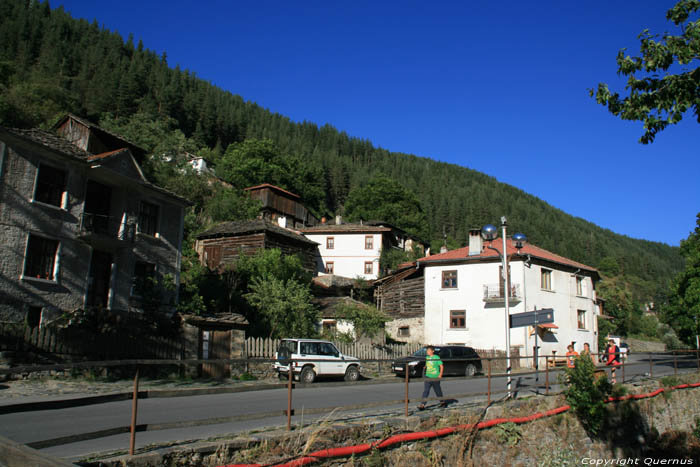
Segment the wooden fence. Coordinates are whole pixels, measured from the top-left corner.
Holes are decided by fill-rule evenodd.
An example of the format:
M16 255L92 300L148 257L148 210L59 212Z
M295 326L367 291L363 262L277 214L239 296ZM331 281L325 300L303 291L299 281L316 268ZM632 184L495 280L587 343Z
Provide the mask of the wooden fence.
M185 342L181 337L168 338L152 336L135 339L127 335L113 334L80 333L43 327L7 326L0 326L0 350L54 354L67 356L86 357L109 360L113 359L132 358L183 359Z
M421 344L381 344L359 343L334 343L341 353L361 359L389 359L408 355L421 348ZM245 342L244 355L250 358L274 358L274 354L277 350L280 343L280 339L258 338L247 338Z

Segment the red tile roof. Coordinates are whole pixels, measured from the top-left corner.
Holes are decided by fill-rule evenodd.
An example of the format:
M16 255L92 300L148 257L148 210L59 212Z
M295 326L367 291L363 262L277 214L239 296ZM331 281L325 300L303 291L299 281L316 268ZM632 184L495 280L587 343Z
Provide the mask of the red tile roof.
M249 187L242 189L245 191L249 191L256 190L264 188L268 188L282 192L296 198L300 198L300 196L295 194L276 186L272 185L268 183L265 183L260 185Z
M426 257L416 260L422 264L428 264L432 262L443 261L452 261L497 258L502 249L502 240L496 240L496 241L484 243L484 248L479 255L469 255L469 246ZM597 269L564 257L548 251L531 244L525 244L520 250L521 255L527 255L549 261L591 271L597 272ZM510 256L518 251L510 239L507 245L507 254ZM494 247L498 252L485 247L487 245Z
M98 154L94 155L88 157L88 161L91 162L97 160L104 159L122 152L128 150L128 148L122 148L115 150Z

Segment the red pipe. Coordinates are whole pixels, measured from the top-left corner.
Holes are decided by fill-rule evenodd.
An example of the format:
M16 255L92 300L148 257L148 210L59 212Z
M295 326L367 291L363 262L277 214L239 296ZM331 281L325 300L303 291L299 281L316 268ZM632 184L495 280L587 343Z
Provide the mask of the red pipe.
M315 462L321 458L346 457L356 454L362 454L373 449L381 449L404 442L441 437L459 431L474 429L474 424L464 424L451 427L447 427L432 431L406 433L392 436L384 440L352 446L347 446L325 449L314 452L300 458L281 464L275 464L275 467L296 467ZM482 429L505 423L511 423L520 424L563 413L570 409L569 404L543 412L539 412L528 416L507 418L497 418L481 422L476 425L476 429ZM610 396L605 402L621 401L631 399L635 400L654 397L666 391L671 390L700 387L700 382L696 383L683 384L668 388L660 388L650 393L644 394L633 394L614 398ZM229 464L222 467L265 467L261 464Z

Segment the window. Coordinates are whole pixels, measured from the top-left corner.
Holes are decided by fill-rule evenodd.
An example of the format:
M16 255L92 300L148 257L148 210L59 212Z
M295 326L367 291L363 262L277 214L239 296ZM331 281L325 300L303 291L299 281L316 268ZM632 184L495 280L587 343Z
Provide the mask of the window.
M367 235L369 236L365 236L365 249L373 249L373 236L371 235Z
M584 310L579 310L577 311L578 321L578 329L586 329L586 311Z
M552 270L542 269L541 272L541 288L545 290L552 290Z
M326 248L329 249L334 249L334 237L327 237L326 242Z
M139 214L139 232L149 235L154 236L156 235L157 231L158 214L159 210L158 206L147 202L141 202Z
M373 262L365 262L364 265L364 273L367 274L372 274L373 272Z
M34 200L44 203L59 207L63 207L63 201L66 188L66 172L43 164L40 164L38 171L36 185L34 195Z
M59 242L56 240L49 239L30 234L28 242L23 275L27 277L49 280L55 280L56 259L58 250Z
M148 286L148 280L155 277L155 264L139 261L135 263L131 296L141 296L144 290L144 288Z
M457 288L457 272L455 269L450 271L442 271L442 288Z
M466 310L450 310L450 328L466 328Z
M322 325L324 333L335 333L337 330L337 322L335 321L323 321Z
M325 273L328 274L334 274L334 263L329 261L330 262L326 262L325 269Z
M409 337L410 335L410 330L409 326L403 326L398 328L398 337Z
M582 277L578 277L577 275L576 280L576 295L579 296L585 296L584 293L584 278Z
M31 328L35 328L40 325L41 319L42 307L30 306L28 309L26 316L26 321L27 327Z

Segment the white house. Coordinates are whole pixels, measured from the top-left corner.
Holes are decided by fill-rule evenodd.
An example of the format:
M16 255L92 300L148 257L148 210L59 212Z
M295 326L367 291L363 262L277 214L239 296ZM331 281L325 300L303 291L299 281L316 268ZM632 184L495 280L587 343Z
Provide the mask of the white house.
M502 240L484 242L476 229L470 232L470 246L419 259L413 267L423 269L425 306L423 342L437 344L462 344L477 348L504 350L506 345L505 289L501 274L502 268L499 254L488 247L502 251ZM519 250L508 240L510 279L509 307L511 314L547 308L554 309L554 323L541 325L536 330L531 326L511 329L511 347L519 347L521 355L533 355L537 331L539 355L564 355L568 344L573 342L577 351L582 350L584 341L589 343L593 352L597 352L597 318L600 312L596 304L595 283L600 278L596 269L528 244Z
M379 278L379 261L382 249L391 245L391 228L373 225L347 223L349 224L324 224L299 229L308 239L319 244L317 260L318 274L333 274L349 278L359 277L366 280L373 280Z

